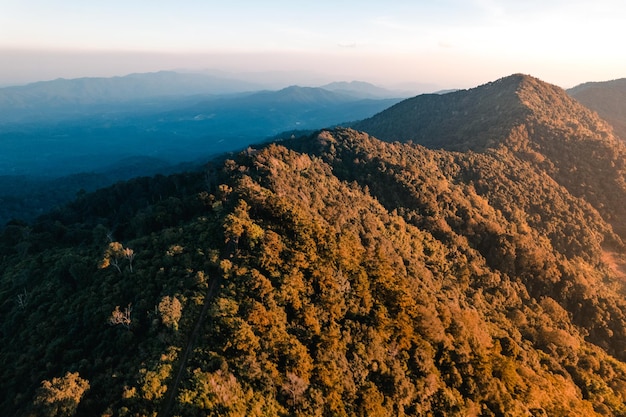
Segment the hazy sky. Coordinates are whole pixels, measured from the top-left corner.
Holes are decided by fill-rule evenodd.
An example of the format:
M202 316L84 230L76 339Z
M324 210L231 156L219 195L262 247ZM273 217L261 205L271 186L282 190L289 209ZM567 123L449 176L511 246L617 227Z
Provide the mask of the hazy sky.
M598 81L626 77L626 55L623 44L626 21L626 2L619 0L430 0L399 1L335 0L300 1L259 0L111 0L101 1L79 0L0 0L0 86L61 77L107 76L167 69L216 69L239 72L301 71L301 84L339 80L362 80L388 86L403 83L434 84L441 88L463 88L475 86L516 72L527 73L563 87L569 87L585 81Z

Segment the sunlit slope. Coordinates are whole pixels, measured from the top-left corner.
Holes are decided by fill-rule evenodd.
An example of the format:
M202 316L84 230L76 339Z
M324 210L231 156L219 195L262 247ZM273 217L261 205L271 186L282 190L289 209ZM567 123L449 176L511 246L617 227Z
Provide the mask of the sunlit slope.
M622 152L604 126L572 103L571 112L564 110L560 91L527 76L502 80L504 97L512 91L520 104L502 111L512 116L511 128L487 128L494 140L463 152L381 140L357 130L333 129L253 149L212 162L201 171L182 175L138 179L87 195L31 224L12 223L0 237L0 337L0 358L13 366L1 368L5 394L0 407L11 415L54 415L63 404L77 415L285 416L492 415L624 415L626 411L626 307L622 267L624 247L617 223L625 210L585 184L595 184L597 172L618 178L619 168L611 166L613 156ZM540 118L535 99L552 91L555 105ZM583 150L605 149L584 165ZM566 183L564 169L576 163L582 166Z

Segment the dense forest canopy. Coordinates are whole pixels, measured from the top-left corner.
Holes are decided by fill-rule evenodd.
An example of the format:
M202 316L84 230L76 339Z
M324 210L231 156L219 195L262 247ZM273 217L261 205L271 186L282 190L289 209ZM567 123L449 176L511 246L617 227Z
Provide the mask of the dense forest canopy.
M14 220L0 235L0 332L3 387L0 408L12 416L268 416L456 416L626 415L626 322L624 238L624 148L607 125L560 90L531 77L516 75L472 90L408 100L388 110L404 116L379 115L361 125L366 132L344 128L325 130L214 160L198 172L136 179L88 194L30 224ZM421 123L429 106L418 100L437 100L430 108L453 115L443 127ZM469 108L492 109L496 99L503 113L478 117ZM378 140L375 126L395 127L399 133L384 132ZM432 138L427 147L417 143L423 135Z
M613 126L617 135L622 139L626 139L626 107L623 105L626 100L626 79L625 78L602 82L590 82L581 84L567 90L569 94L588 108L595 111Z

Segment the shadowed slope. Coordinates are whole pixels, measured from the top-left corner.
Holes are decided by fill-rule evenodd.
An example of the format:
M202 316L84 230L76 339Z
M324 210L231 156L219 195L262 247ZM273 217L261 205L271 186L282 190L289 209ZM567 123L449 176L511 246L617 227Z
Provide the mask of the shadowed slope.
M601 117L609 122L615 129L616 134L622 139L626 141L626 78L602 82L591 82L582 84L567 90L570 95L587 107L597 112Z

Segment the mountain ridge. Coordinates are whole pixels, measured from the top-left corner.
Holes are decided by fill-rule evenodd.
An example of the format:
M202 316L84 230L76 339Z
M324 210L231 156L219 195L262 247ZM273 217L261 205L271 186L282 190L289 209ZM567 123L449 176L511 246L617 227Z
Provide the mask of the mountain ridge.
M35 82L25 85L0 88L0 106L9 103L13 105L20 105L19 97L31 100L35 98L42 100L56 100L55 103L73 102L85 104L106 101L125 101L156 97L204 94L224 94L251 91L259 89L259 85L238 80L194 73L180 73L172 71L160 71L149 73L134 73L123 76L105 77L90 77L69 79L61 78L55 80Z
M596 176L614 183L622 168L613 165L622 148L601 120L562 95L562 90L525 76L514 76L444 99L427 96L402 102L388 115L408 107L411 116L428 119L423 102L436 102L442 121L472 120L471 103L490 111L472 125L440 126L448 142L462 131L464 152L409 143L399 125L398 142L349 128L322 129L307 136L259 145L212 161L201 170L165 177L139 178L88 194L30 224L12 222L0 236L0 356L15 366L0 368L6 394L0 407L17 416L55 413L64 404L78 416L113 414L215 416L377 416L400 415L500 416L557 415L616 416L626 415L626 283L617 268L626 261L623 232L614 226L625 210L610 199L625 201L619 186L607 197ZM579 170L567 184L562 171L575 164ZM580 162L594 152L597 160L586 165ZM494 125L496 104L502 125ZM421 131L438 132L432 123Z
M507 77L467 90L460 90L445 94L423 94L406 100L370 118L353 125L356 129L366 131L379 138L392 141L396 140L405 141L409 140L428 146L438 146L454 150L483 149L490 143L467 143L467 140L475 139L477 133L490 137L500 138L510 126L499 126L504 122L515 117L520 118L525 116L524 107L513 95L525 76L520 74ZM407 130L401 133L394 125ZM486 133L496 125L497 131ZM475 124L470 123L474 119L479 119ZM450 130L446 130L446 126L450 126Z
M522 159L535 162L553 178L575 195L586 198L611 221L622 236L626 234L625 218L618 198L612 197L626 192L623 179L625 171L626 148L623 142L616 138L610 125L571 97L562 89L527 75L516 74L469 90L455 92L440 96L416 96L353 126L385 140L411 141L430 147L481 152L491 148L507 147ZM588 172L599 171L605 174L588 177ZM412 126L403 132L393 126ZM449 112L444 114L437 108L449 108ZM596 161L609 160L608 166Z

